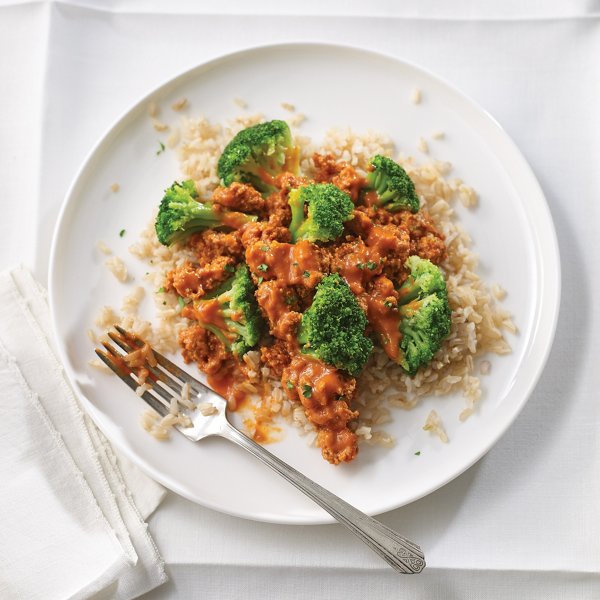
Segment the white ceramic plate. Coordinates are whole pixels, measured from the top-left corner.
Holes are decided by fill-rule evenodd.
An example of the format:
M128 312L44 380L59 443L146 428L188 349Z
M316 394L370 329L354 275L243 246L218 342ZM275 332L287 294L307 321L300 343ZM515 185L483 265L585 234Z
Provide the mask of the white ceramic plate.
M220 58L186 72L148 95L126 113L94 148L78 174L64 204L54 238L51 260L50 293L51 309L61 357L69 377L94 421L117 447L148 474L172 490L200 504L237 516L279 523L329 523L330 517L305 497L238 448L221 439L210 439L195 445L175 434L169 442L156 442L138 424L144 404L114 377L104 376L86 364L95 355L86 333L102 304L119 308L125 290L104 267L105 257L96 250L96 240L103 240L126 262L138 286L146 268L129 254L126 247L133 243L170 183L180 176L174 151L156 155L161 135L153 130L146 111L150 100L164 107L162 118L173 123L180 117L168 108L177 99L188 97L190 115L201 114L219 122L241 112L232 99L245 98L250 112L261 112L268 118L286 118L280 102L290 102L309 117L301 130L318 140L330 126L351 127L360 133L370 129L388 133L402 150L419 156L416 146L420 135L429 138L432 157L452 162L455 174L478 190L481 205L473 211L458 209L462 222L474 239L474 248L481 257L480 272L488 282L500 282L509 293L505 304L512 312L520 334L508 337L514 351L507 357L490 356L492 371L482 379L484 394L479 411L463 424L457 420L464 403L460 397L428 399L412 411L398 411L387 428L398 440L393 450L364 446L355 462L337 467L330 466L291 429L282 441L268 448L301 471L367 513L377 514L414 501L452 480L489 450L522 409L542 370L553 339L560 292L559 256L552 221L539 185L518 149L493 119L457 90L420 68L386 56L358 49L314 44L292 44L251 49ZM446 445L421 429L426 416L433 407L441 414L451 442ZM415 88L421 89L423 101L417 106L410 101ZM437 129L446 132L444 140L430 140ZM116 195L108 190L114 181L122 187ZM119 230L128 231L121 240Z

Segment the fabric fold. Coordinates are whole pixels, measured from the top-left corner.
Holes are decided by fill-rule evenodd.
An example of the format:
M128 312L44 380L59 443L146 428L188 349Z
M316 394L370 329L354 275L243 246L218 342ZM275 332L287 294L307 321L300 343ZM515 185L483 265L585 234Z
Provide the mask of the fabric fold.
M125 478L112 447L82 410L69 385L54 352L48 309L44 291L22 267L0 274L0 370L3 411L11 416L0 423L0 443L12 458L2 462L3 478L7 487L0 497L2 520L17 511L16 523L22 523L30 514L25 535L19 525L0 528L9 532L3 543L6 553L21 557L2 564L14 564L0 579L0 597L86 598L111 586L110 598L134 598L166 581L164 564L144 522L164 497L164 489L131 466L125 470L131 474ZM20 574L19 565L39 565L34 574ZM49 543L59 548L59 558L47 556ZM136 507L135 496L141 499L142 511ZM80 561L85 561L85 568L74 568ZM7 450L15 448L14 457Z

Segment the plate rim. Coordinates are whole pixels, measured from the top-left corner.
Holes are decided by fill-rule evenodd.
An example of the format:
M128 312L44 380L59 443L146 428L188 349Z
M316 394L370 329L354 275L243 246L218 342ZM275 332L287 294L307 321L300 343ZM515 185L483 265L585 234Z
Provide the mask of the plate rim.
M61 235L68 224L69 209L73 206L76 189L82 177L106 140L117 134L119 127L125 126L128 118L153 97L182 81L231 60L237 59L254 52L314 48L357 52L392 61L422 73L455 94L492 126L503 140L527 177L539 200L537 208L543 211L547 226L544 250L552 252L554 277L545 277L540 286L542 292L550 284L552 295L543 297L542 306L537 313L538 321L546 318L545 341L542 354L536 360L534 373L530 376L522 396L507 418L485 442L480 451L449 475L403 503L389 502L369 514L382 514L412 503L436 491L461 475L490 451L513 424L530 398L544 371L554 342L560 308L562 282L560 252L554 221L544 192L531 166L513 139L493 116L468 95L443 77L416 63L389 53L357 45L312 41L291 41L253 45L213 57L183 70L154 87L133 103L127 106L95 142L74 174L61 205L53 232L49 260L48 283L48 297L53 334L60 360L72 390L96 425L122 453L147 475L173 492L197 504L225 514L250 520L278 524L301 525L335 523L334 519L326 513L309 516L287 516L279 514L257 515L222 508L211 502L206 502L180 488L177 482L138 458L138 454L126 443L113 439L96 417L92 402L80 391L63 342L59 336L55 299L59 267L57 263ZM539 322L534 325L528 344L540 336Z

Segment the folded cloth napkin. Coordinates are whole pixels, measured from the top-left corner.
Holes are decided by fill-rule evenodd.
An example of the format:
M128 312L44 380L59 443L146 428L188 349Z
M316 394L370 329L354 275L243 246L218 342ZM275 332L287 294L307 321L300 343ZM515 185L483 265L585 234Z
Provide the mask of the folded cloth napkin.
M53 348L45 292L24 268L0 273L0 512L0 598L52 599L100 597L121 599L134 598L166 581L163 562L144 522L162 500L165 490L115 453L108 442L81 409L65 378Z

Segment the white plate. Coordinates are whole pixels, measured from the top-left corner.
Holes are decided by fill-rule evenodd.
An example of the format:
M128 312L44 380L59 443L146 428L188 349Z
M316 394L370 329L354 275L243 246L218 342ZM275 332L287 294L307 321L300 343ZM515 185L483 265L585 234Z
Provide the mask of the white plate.
M484 394L478 413L462 424L457 417L464 404L460 397L430 398L411 411L397 411L387 428L398 440L393 450L363 446L357 460L347 466L331 467L293 431L287 431L284 440L268 448L304 473L367 513L377 514L412 502L452 480L489 450L522 409L543 368L553 339L560 293L559 257L553 224L540 187L517 147L490 116L452 87L422 69L387 56L353 48L311 44L291 44L251 49L217 59L187 72L154 91L125 114L90 153L69 192L56 229L51 258L50 293L51 310L62 360L70 379L91 416L108 438L126 455L151 476L175 492L208 507L242 517L279 523L323 523L332 520L319 508L240 449L221 439L210 439L195 445L175 434L168 443L155 442L138 424L144 404L116 379L100 374L86 364L95 355L86 334L100 306L110 305L118 309L125 290L105 268L95 242L102 239L126 262L138 285L146 269L127 252L170 183L180 176L173 151L157 156L159 134L154 131L146 112L151 100L164 107L162 117L174 123L179 117L167 107L184 96L190 101L189 115L202 114L218 122L240 113L232 99L246 99L250 112L260 112L269 118L286 118L281 102L293 103L309 117L301 130L318 140L330 126L350 126L360 133L370 129L388 133L403 151L420 156L416 148L418 138L439 130L446 132L445 140L430 140L431 156L452 162L455 176L463 178L480 193L480 205L475 211L457 210L481 258L480 272L488 282L500 282L508 291L506 302L520 331L509 339L514 351L507 357L491 356L492 373L482 378ZM421 429L426 416L433 407L441 414L451 442L446 445ZM422 90L422 102L417 106L410 101L415 88ZM122 187L116 195L108 190L114 181ZM121 240L118 234L122 228L128 232Z

